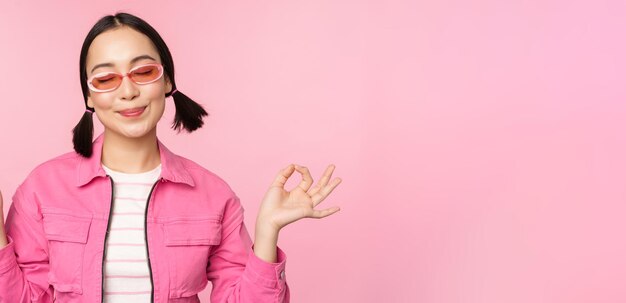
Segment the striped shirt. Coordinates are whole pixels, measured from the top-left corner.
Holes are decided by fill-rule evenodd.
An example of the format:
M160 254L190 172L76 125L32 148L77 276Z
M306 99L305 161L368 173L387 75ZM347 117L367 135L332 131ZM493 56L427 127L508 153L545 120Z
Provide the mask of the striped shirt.
M124 173L112 170L102 164L103 168L113 180L113 202L111 220L109 224L109 233L106 248L104 276L104 303L136 302L149 302L152 289L148 264L144 231L146 203L152 187L161 175L161 164L151 171L140 173Z

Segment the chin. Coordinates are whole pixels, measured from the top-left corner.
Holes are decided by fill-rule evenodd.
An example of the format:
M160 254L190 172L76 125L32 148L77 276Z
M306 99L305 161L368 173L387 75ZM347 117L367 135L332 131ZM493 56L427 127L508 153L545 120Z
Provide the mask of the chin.
M124 134L126 137L133 138L141 138L150 134L152 133L148 130L147 131L137 132L128 132Z
M145 136L151 134L151 133L155 126L153 127L141 127L134 129L119 129L118 128L117 133L125 137L132 138L140 138Z

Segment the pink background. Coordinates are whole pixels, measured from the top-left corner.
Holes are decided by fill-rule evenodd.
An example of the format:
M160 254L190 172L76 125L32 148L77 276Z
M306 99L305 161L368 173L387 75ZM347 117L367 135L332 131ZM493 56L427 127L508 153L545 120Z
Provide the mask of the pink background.
M326 164L334 163L343 182L320 207L341 206L341 212L321 220L305 219L284 228L278 243L288 254L287 274L294 302L626 302L626 243L624 239L626 203L626 112L625 97L626 42L626 4L622 1L321 1L187 1L183 4L152 1L109 1L75 5L52 2L3 1L0 5L0 55L2 59L0 129L0 187L5 197L5 214L16 187L37 164L71 149L71 130L84 111L78 78L79 51L87 31L101 16L121 10L140 15L160 32L173 53L179 89L205 106L211 115L200 132L176 135L169 127L175 107L169 103L158 136L174 151L197 162L222 176L242 198L248 227L253 226L261 197L279 169L292 161L309 167L317 181ZM208 302L209 288L202 293L203 302Z

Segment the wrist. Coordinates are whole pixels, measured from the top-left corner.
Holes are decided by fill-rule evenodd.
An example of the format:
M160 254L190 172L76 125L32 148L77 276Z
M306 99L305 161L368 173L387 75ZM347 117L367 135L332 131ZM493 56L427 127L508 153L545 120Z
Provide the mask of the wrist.
M267 225L265 225L257 224L255 230L255 239L256 241L260 240L271 243L273 242L277 242L278 236L280 231L274 227Z
M279 233L279 232L281 228L272 223L268 220L265 220L259 217L257 217L256 221L255 230L263 232L269 234Z
M278 231L272 227L257 225L257 227L255 230L254 253L258 258L267 262L271 263L275 263L277 259L277 255L276 251L278 239Z

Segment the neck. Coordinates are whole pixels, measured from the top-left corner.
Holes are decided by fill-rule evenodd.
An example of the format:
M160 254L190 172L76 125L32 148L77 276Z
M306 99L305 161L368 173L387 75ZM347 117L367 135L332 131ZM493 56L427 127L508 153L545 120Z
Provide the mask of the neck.
M140 173L149 171L157 167L161 162L156 133L156 127L154 130L142 137L136 138L130 138L105 130L103 139L102 156L101 163L113 170L125 173Z

